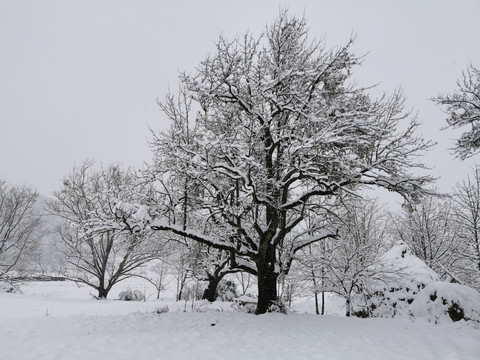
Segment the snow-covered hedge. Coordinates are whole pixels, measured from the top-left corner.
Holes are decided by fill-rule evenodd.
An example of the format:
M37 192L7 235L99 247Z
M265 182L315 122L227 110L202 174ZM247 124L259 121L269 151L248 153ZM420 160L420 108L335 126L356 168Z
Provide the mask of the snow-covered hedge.
M471 321L480 327L480 293L469 287L457 284L442 282L438 281L430 284L418 293L415 298L409 309L412 316L424 318L431 322L438 323L449 323L462 320Z

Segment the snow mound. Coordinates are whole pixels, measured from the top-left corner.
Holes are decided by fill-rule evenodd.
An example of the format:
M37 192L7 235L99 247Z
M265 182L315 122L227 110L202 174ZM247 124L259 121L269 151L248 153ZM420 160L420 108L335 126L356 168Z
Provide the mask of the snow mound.
M376 265L376 271L382 275L379 280L374 280L370 283L369 292L364 301L357 299L357 303L354 308L354 315L360 317L392 317L409 316L409 306L413 301L417 293L431 283L439 280L439 276L420 259L414 255L406 244L402 242L397 242L392 248L381 257Z
M402 285L405 285L406 282L410 282L416 284L421 284L426 285L439 280L439 276L420 259L414 255L406 244L402 242L397 242L392 248L381 257L380 263L387 268L394 270L396 270L401 273Z
M431 322L438 323L450 323L462 320L467 321L471 321L475 327L480 327L480 293L469 287L458 284L437 281L427 286L417 294L414 301L410 306L411 316L424 318Z

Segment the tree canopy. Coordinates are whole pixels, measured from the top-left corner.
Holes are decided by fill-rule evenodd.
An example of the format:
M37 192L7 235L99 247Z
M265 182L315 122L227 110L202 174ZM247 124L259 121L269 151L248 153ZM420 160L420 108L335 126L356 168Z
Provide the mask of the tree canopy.
M445 111L448 116L446 120L447 124L446 128L469 128L455 141L454 151L457 157L463 160L479 152L480 150L480 70L471 65L462 73L462 79L457 81L457 90L449 95L440 95L432 100L436 103L445 106Z

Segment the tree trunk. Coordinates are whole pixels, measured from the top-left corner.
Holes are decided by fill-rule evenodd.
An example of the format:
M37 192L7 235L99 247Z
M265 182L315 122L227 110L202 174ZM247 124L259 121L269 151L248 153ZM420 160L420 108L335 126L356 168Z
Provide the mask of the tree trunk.
M325 293L322 289L321 296L322 302L321 311L321 315L324 315L325 313Z
M163 286L163 275L164 277L163 270L163 263L160 271L158 281L156 285L157 295L157 301L160 297L160 294L162 290Z
M318 316L319 314L319 309L318 296L317 283L314 270L312 266L311 272L314 289L315 307L315 311ZM310 249L310 255L311 253L311 247Z
M203 294L202 299L207 300L210 302L214 302L217 298L217 288L219 283L221 279L222 278L218 277L209 276L208 281L208 285Z
M98 299L106 299L110 288L105 286L105 272L104 272L98 277L99 282L98 287L97 285L96 289L98 292Z
M346 317L350 317L351 315L351 302L350 298L347 298L346 301Z
M106 299L108 294L109 290L102 287L98 287L100 288L97 288L98 292L98 299Z
M277 304L278 297L277 296L277 284L278 274L274 270L274 263L264 264L266 263L257 263L258 279L258 300L257 305L256 314L263 314L269 311L272 305Z

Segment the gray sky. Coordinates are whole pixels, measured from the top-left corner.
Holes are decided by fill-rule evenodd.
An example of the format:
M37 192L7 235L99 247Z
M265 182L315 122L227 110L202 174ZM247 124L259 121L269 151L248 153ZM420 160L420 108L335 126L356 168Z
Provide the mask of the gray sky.
M480 67L480 0L411 0L395 1L375 0L257 1L253 0L233 1L92 1L26 1L0 0L0 177L11 183L33 185L45 196L61 186L60 179L85 158L92 158L105 164L118 161L138 167L151 158L147 142L150 137L148 128L159 130L169 125L156 104L156 98L163 98L169 88L176 90L178 70L191 72L212 48L220 33L230 39L249 30L257 35L277 16L280 6L287 5L291 13L301 16L305 12L312 38L326 37L327 45L343 45L353 33L357 34L355 50L358 55L369 53L362 66L354 74L362 86L381 82L377 91L392 90L400 85L404 90L408 107L412 107L424 124L422 130L427 138L439 141L437 146L424 160L434 168L431 174L442 177L437 184L442 191L449 191L452 185L467 175L479 157L462 162L450 155L451 140L458 132L438 130L444 125L445 115L428 99L438 94L454 91L460 72L470 63Z

